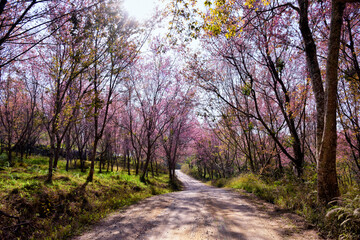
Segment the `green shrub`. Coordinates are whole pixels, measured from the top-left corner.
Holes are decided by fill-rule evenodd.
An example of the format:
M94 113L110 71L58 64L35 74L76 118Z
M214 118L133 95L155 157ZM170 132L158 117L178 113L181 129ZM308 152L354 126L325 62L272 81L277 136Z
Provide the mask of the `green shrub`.
M328 211L326 215L326 225L330 230L333 235L339 235L341 239L359 239L360 233L360 194L353 197L346 195L330 203L331 204L336 204L335 206L331 207Z
M183 164L181 167L181 171L184 172L184 173L189 175L190 173L190 169L188 164Z
M218 187L225 187L225 184L226 186L228 180L224 178L219 178L221 179L213 180L211 181L211 185Z
M0 157L0 167L9 167L9 165L8 158L6 154L1 154Z
M48 157L40 156L31 156L25 161L29 164L34 165L47 165L49 160L49 158Z

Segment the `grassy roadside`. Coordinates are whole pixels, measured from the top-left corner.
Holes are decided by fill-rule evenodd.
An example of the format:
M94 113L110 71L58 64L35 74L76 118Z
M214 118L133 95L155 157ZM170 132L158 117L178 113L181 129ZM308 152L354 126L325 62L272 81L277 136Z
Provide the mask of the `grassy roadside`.
M85 181L87 173L82 173L78 170L72 170L67 173L64 169L63 162L59 162L59 170L55 172L53 184L49 185L44 183L47 170L47 157L32 157L13 167L0 167L0 212L16 217L15 219L0 213L0 239L66 239L81 232L88 226L98 221L112 211L134 203L140 200L154 195L166 193L172 191L167 174L161 174L157 177L151 178L148 184L141 183L138 176L130 175L124 172L112 172L96 173L93 182L87 185L85 189L81 187Z
M283 209L289 210L305 218L306 221L312 225L315 225L324 238L351 239L360 239L360 193L359 189L342 189L343 194L341 199L334 206L327 208L322 207L317 203L316 180L311 173L305 177L306 181L302 181L290 175L284 175L282 178L275 180L269 177L263 177L248 173L232 178L222 178L214 180L205 179L201 179L195 169L189 169L188 165L183 165L181 170L185 173L205 182L210 185L217 187L223 187L235 189L242 189L257 196L262 199L274 204Z

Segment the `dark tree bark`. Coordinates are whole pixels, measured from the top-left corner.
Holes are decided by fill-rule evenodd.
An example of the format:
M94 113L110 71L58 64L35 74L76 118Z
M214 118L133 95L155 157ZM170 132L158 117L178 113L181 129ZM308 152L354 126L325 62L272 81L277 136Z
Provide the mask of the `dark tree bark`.
M312 88L315 98L317 112L316 119L317 126L316 129L316 158L319 159L320 148L322 139L324 126L325 100L325 93L322 80L321 73L317 56L317 48L311 31L309 25L308 12L309 4L308 0L298 0L299 8L299 16L300 14L299 25L300 29L303 39L305 50L307 66L311 80L312 84Z

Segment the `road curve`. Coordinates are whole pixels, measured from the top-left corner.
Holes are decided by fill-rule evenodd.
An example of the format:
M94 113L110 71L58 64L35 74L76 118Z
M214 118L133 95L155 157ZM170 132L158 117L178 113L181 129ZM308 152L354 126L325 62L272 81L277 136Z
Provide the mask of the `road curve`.
M178 192L151 197L113 214L99 223L90 231L85 233L81 236L74 238L78 240L93 240L97 239L108 240L131 239L162 240L191 239L195 240L204 239L247 239L251 240L296 239L320 239L315 231L303 229L293 222L300 217L292 214L279 214L272 205L258 200L252 200L241 194L229 190L210 187L178 171L175 172L184 185L186 190Z

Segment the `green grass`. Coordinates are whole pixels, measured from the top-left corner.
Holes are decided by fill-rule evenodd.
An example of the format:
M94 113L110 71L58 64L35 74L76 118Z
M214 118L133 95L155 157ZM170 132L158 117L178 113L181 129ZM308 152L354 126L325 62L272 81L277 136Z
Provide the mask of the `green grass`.
M231 179L222 184L225 188L226 187L237 189L242 189L246 190L246 191L254 194L267 201L273 203L275 202L276 198L275 196L279 194L280 193L278 193L280 189L275 185L269 185L260 180L257 176L251 174L247 174L236 178ZM225 180L220 180L223 181Z
M36 156L25 159L23 163L19 163L12 167L4 166L0 168L0 210L11 215L20 217L21 223L27 223L16 229L17 220L0 215L0 239L65 239L81 232L88 226L98 221L112 211L137 202L153 195L167 193L172 191L167 174L163 173L156 177L150 178L147 184L140 182L139 176L129 175L124 171L98 173L97 168L93 183L88 184L85 190L81 188L85 181L88 173L83 173L77 169L72 169L68 172L65 171L65 161L59 161L58 169L54 174L52 184L45 184L48 158Z

